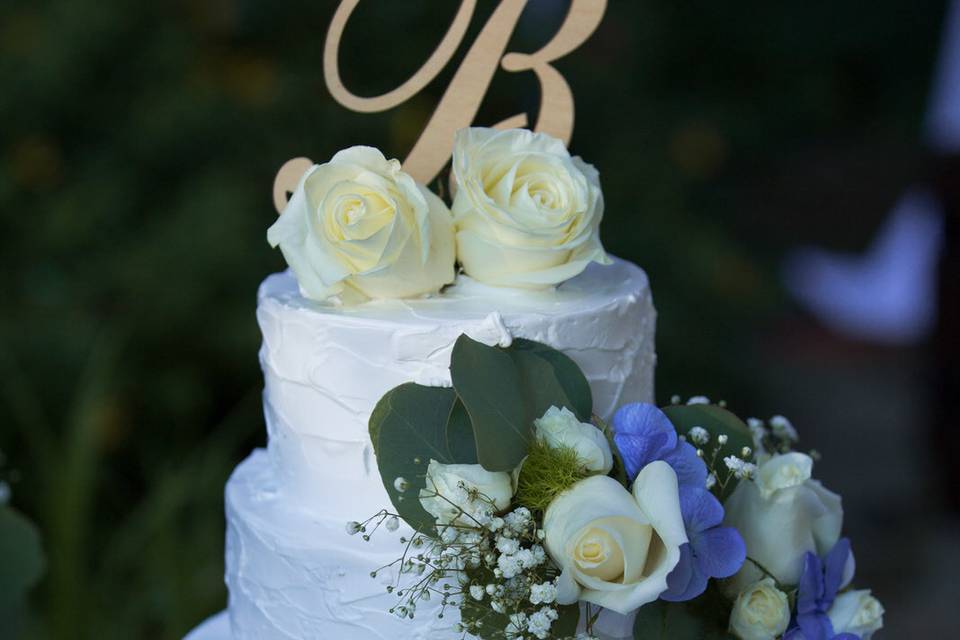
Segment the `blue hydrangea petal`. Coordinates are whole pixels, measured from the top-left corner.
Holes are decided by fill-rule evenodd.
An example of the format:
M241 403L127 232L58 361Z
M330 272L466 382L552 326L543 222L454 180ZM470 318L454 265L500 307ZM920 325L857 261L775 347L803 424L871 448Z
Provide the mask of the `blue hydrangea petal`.
M667 578L667 591L661 594L660 598L666 601L675 602L682 602L694 599L702 594L706 589L708 577L702 573L692 548L688 542L680 546L680 559L677 565Z
M739 571L746 559L746 547L743 539L737 530L731 527L714 527L708 530L698 533L692 541L698 567L701 573L711 578L728 578Z
M623 460L628 477L632 481L643 467L653 461L661 459L665 454L674 450L678 440L676 432L672 424L664 413L654 405L647 403L633 403L622 406L615 414L612 420L615 442Z
M832 604L843 581L843 575L851 550L850 540L842 537L828 554L825 560L824 577L823 583L824 591L821 597L821 607L825 610Z
M824 589L823 580L823 570L820 558L813 553L807 552L804 557L804 569L798 586L797 607L798 616L817 614L819 610L819 602L822 597Z
M707 475L707 468L702 459L696 455L696 448L687 442L680 442L673 450L665 453L660 459L666 461L674 470L677 474L679 486L705 487Z
M721 524L724 516L724 510L720 502L703 486L681 485L679 493L681 511L685 527L689 537Z
M802 614L798 616L797 622L805 640L833 640L834 636L833 628L828 616L822 613L817 613L813 614Z

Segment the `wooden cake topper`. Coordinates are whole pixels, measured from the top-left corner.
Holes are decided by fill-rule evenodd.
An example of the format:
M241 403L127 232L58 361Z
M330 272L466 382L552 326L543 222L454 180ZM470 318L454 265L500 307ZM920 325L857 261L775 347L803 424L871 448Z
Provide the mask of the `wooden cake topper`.
M534 130L551 134L568 144L573 130L574 114L573 94L567 82L551 63L571 52L587 40L600 23L606 7L606 0L573 0L564 21L552 39L539 51L529 54L506 51L509 40L528 0L502 0L475 40L414 146L403 162L403 169L421 183L427 184L433 180L450 159L454 134L458 129L471 126L498 66L509 72L533 71L541 85L541 101L538 118ZM408 100L429 84L448 63L462 42L474 13L477 0L463 0L446 34L422 67L400 86L379 96L361 98L348 90L340 77L338 55L344 28L361 0L342 0L334 15L327 34L323 57L324 78L331 94L341 105L358 112L370 113L388 110ZM281 212L305 171L313 162L300 156L285 163L276 176L273 192L275 207ZM529 126L527 114L520 113L495 124L494 128L503 129Z

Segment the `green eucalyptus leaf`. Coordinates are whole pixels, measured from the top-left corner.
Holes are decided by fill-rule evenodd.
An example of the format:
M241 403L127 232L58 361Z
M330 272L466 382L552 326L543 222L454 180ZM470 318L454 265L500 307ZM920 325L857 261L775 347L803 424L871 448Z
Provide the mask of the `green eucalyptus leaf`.
M716 458L722 466L722 459L731 455L740 457L743 447L753 447L753 440L749 429L745 423L728 410L715 405L699 404L695 405L671 405L662 409L679 433L686 435L695 425L704 428L710 435L710 443L704 447L706 453L711 456L717 442L717 436L722 434L727 436L727 442L720 450ZM732 477L719 497L723 500L731 494L738 481Z
M477 464L477 447L470 418L463 403L457 398L451 408L446 430L447 446L453 460L460 464Z
M535 420L543 416L551 406L571 408L571 401L557 379L553 369L547 361L529 352L521 351L515 351L511 349L507 351L513 360L519 375L521 394L525 419L526 423L532 425Z
M645 605L639 609L634 625L634 640L735 640L728 630L730 605L712 585L706 592L697 598L688 602L677 603L660 600Z
M447 426L457 396L451 388L429 387L408 383L396 387L381 398L370 417L369 430L373 442L382 481L397 512L411 527L431 535L435 533L434 518L419 505L419 490L425 487L426 471L431 458L446 464L456 463L449 448ZM409 486L402 493L396 486L396 478L404 478Z
M0 630L14 626L18 620L28 592L39 580L45 570L45 561L39 533L35 525L19 512L8 506L0 506Z
M558 607L558 619L552 624L551 631L554 637L561 638L570 638L575 637L580 618L580 608L579 604L573 604Z
M520 374L513 360L505 350L488 346L461 335L454 346L451 358L451 376L453 385L469 416L473 427L478 461L488 471L510 471L525 457L531 435L532 425L527 416L523 399Z
M658 600L641 607L638 611L634 624L634 639L639 640L702 640L703 629L701 623L688 612L685 606L667 602L662 600Z
M556 391L550 391L568 402L566 406L576 414L581 421L588 422L591 418L593 406L592 395L589 383L577 364L570 358L561 352L541 343L520 338L515 340L511 346L510 351L515 358L535 357L548 364L553 374L553 378L546 380L545 384L551 385L555 382L560 388L562 396Z

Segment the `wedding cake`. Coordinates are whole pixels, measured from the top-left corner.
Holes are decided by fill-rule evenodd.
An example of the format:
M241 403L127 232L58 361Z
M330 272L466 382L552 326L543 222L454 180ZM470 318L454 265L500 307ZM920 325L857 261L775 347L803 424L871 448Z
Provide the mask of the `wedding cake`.
M464 129L455 136L451 181L457 188L449 205L372 147L353 147L306 171L267 239L281 249L291 269L267 277L257 293L268 444L237 466L226 487L228 610L195 630L189 640L297 640L301 639L402 640L609 638L867 640L882 623L882 608L869 592L848 589L854 571L849 542L841 538L841 499L811 478L813 458L794 450L797 433L784 417L746 423L702 397L658 409L653 403L655 311L646 274L635 264L606 255L598 234L604 206L598 173L552 137L523 130Z

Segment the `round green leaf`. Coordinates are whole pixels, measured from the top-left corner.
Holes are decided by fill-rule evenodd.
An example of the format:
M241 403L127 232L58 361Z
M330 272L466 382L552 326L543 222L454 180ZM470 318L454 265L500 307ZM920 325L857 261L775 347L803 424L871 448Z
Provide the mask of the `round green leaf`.
M740 457L743 447L753 447L752 435L746 424L730 411L715 405L699 404L695 405L673 405L662 408L679 434L686 435L695 425L704 428L710 435L710 443L704 448L711 452L716 445L717 437L722 434L727 436L727 443L721 448L717 458L719 460L731 455ZM732 477L720 498L724 499L733 491L738 481Z
M43 574L45 562L38 530L27 518L9 506L0 506L0 617L12 617L23 603L29 589L35 585Z
M425 488L426 470L431 459L447 464L456 462L449 449L447 427L456 396L451 388L429 387L408 383L393 389L381 399L371 415L369 430L377 457L378 468L385 488L398 514L413 528L432 535L435 531L433 517L423 509L418 498L420 489ZM399 491L396 478L403 478L407 484L406 491Z
M488 346L461 335L455 343L451 358L451 376L454 387L470 418L475 436L478 462L488 471L512 471L524 457L528 448L532 425L526 414L519 372L513 360L505 350Z
M563 353L541 343L521 338L514 340L509 350L517 365L529 369L529 374L522 370L524 377L529 377L529 382L526 386L534 393L540 396L540 404L549 403L534 417L539 417L550 405L565 406L575 413L582 422L590 421L592 414L592 394L588 381L576 363ZM535 359L549 367L549 374L541 367L537 367L528 362Z

